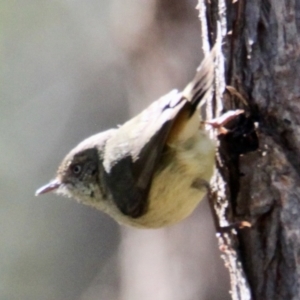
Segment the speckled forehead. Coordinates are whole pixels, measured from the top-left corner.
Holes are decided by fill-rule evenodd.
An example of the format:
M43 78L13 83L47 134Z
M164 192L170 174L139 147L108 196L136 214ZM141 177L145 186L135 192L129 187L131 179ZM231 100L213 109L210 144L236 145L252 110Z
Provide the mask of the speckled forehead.
M67 171L69 167L72 163L72 159L67 157L68 158L65 158L59 167L57 171L57 175L63 175Z

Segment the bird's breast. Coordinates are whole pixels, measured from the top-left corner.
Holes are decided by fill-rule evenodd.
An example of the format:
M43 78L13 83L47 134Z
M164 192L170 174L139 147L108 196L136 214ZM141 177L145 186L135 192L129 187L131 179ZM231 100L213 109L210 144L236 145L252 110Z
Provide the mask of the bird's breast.
M198 133L190 139L182 143L175 145L171 145L173 149L171 158L167 160L168 164L162 169L157 171L154 175L149 194L148 204L149 203L147 211L143 216L135 219L127 218L123 219L123 222L136 227L149 228L157 228L162 227L176 223L182 220L191 214L205 195L207 191L205 184L201 185L200 182L207 183L210 181L214 169L215 143L208 137L204 131L198 131Z

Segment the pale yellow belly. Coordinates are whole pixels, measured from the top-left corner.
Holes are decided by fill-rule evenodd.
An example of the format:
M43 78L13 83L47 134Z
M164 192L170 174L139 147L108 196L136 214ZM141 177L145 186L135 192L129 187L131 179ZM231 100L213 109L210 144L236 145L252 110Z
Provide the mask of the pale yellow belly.
M191 214L207 192L205 185L198 187L193 187L193 182L197 181L209 182L213 173L214 167L215 146L214 142L209 139L204 132L198 132L197 136L193 138L192 142L186 143L182 145L176 145L176 152L174 158L170 164L162 171L158 172L153 180L149 196L149 206L146 214L139 218L135 219L123 218L123 222L137 227L148 228L157 228L176 223L182 220Z

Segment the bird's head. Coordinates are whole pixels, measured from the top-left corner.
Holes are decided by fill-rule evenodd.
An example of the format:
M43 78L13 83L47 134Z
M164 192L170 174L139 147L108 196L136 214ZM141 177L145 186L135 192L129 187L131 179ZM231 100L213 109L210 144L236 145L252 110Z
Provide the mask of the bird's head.
M64 159L58 169L56 177L51 181L36 191L36 195L52 192L77 199L80 202L93 202L96 196L99 192L99 160L97 148L94 147L83 149L77 147L69 153Z
M54 192L65 196L74 198L80 202L90 205L105 198L105 192L102 186L100 172L101 161L107 139L113 134L115 130L110 130L97 134L85 140L78 145L66 155L59 167L55 178L45 185L36 191L36 196L50 192Z

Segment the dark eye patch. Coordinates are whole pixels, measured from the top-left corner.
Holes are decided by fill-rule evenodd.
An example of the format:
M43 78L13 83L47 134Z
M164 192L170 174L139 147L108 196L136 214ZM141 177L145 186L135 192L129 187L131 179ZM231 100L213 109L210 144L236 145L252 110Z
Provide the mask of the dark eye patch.
M81 152L76 154L69 163L70 163L68 167L68 173L74 177L81 180L88 181L92 180L91 177L95 179L98 173L98 162L97 149L92 148L94 149L87 149Z
M98 168L96 164L92 162L90 162L87 166L87 172L88 174L93 176L96 175L96 174L98 170Z
M78 175L80 174L82 170L82 166L80 164L76 164L72 166L71 169L71 170L74 175Z

